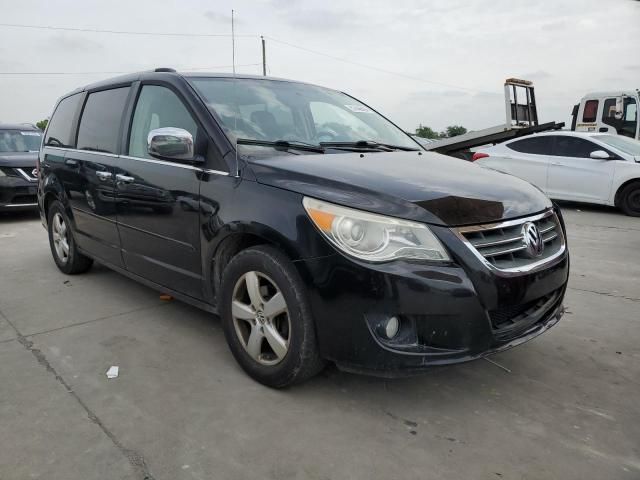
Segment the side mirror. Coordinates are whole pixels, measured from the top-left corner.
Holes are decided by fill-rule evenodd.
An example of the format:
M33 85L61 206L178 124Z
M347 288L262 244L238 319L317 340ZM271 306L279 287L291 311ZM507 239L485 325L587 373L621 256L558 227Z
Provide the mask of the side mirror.
M195 154L195 150L193 136L187 131L181 128L169 127L155 129L150 131L147 138L147 151L152 156L161 159L189 161L194 160Z
M609 154L606 151L602 150L595 150L597 151L592 151L590 154L590 158L594 159L603 160L608 160L611 158Z

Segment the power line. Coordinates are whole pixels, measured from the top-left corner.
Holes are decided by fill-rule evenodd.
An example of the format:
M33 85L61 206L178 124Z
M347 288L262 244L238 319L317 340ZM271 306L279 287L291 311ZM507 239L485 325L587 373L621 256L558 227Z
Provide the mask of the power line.
M126 74L133 72L129 71L93 71L91 72L0 72L0 75L16 76L23 75L97 75ZM200 67L178 68L178 70L187 72L192 71L198 71L211 70L221 68L232 68L234 65L216 65L218 66ZM250 64L245 64L235 65L236 67L243 67L258 66L262 63L252 63Z
M166 32L151 32L131 31L109 30L104 29L82 28L60 27L37 25L18 24L0 23L1 27L37 29L61 31L66 31L92 33L119 34L128 35L151 36L162 36L185 37L231 37L231 34L216 34L194 33ZM258 38L258 35L252 34L242 34L235 37Z
M495 92L489 92L462 86L429 80L385 69L375 66L354 61L297 45L289 42L284 41L265 35L264 38L267 38L274 42L303 51L335 60L344 63L415 81L474 93L495 94ZM114 34L152 36L197 37L232 37L232 34L211 34L168 32L150 32L128 31L82 28L60 27L37 25L18 24L0 23L0 27L24 28L81 32ZM78 74L109 74L126 73L128 72L78 72ZM63 75L68 73L62 72L33 72L33 74L40 74ZM257 35L253 34L242 34L234 37L255 38L261 38ZM31 74L31 72L6 72L0 74L9 75Z
M408 79L420 82L425 83L476 93L493 94L496 92L489 92L450 84L428 80L421 78L380 68L375 66L353 61L315 50L314 50L270 37L265 35L264 37L274 42L317 55L322 56L345 63L357 66Z

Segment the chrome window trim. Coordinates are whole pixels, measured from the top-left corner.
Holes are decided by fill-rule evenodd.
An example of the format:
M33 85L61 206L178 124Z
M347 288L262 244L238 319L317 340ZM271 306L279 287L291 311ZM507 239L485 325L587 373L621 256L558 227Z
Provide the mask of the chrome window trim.
M27 207L36 206L39 204L37 203L23 203L21 204L4 204L3 207L11 208L22 207Z
M15 170L21 175L28 181L34 183L32 182L37 182L37 177L33 177L28 174L24 171L22 167L15 167Z
M542 269L558 262L563 258L566 251L566 242L564 233L560 222L554 210L550 209L542 213L524 218L493 223L452 228L452 230L456 235L479 260L490 270L498 275L508 277L516 276L534 272ZM543 259L523 266L510 268L499 268L494 265L478 251L464 235L464 233L479 232L521 225L527 222L540 220L552 216L558 228L558 232L561 242L559 250L549 257Z
M126 155L121 155L120 158L130 160L134 160L143 162L176 167L186 169L198 171L203 171L202 168L191 165L184 164L167 161L156 159L151 159L147 158L130 156Z
M230 176L230 173L228 172L218 170L210 169L203 169L203 171L204 173L213 174L224 176Z
M152 163L169 166L186 169L223 176L230 176L230 173L224 171L212 169L206 169L190 165L156 159L152 159L125 155L121 155L71 148L47 146L46 145L42 148L46 148L68 152L88 153L90 154L106 156Z

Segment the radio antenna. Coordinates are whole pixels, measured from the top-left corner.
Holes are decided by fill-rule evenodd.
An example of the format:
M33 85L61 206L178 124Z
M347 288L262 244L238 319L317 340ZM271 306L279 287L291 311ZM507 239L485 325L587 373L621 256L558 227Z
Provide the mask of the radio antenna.
M236 108L236 111L234 115L234 136L236 140L235 151L235 163L236 169L235 176L238 177L240 176L240 169L238 159L237 127L237 121L239 113L240 113L239 108L237 101L236 88L236 82L235 51L235 30L234 21L235 13L232 8L231 15L232 45L232 52L233 92L233 97Z
M234 11L232 8L231 16L231 20L232 40L232 64L233 72L234 78L236 73L235 64L235 39L234 18Z

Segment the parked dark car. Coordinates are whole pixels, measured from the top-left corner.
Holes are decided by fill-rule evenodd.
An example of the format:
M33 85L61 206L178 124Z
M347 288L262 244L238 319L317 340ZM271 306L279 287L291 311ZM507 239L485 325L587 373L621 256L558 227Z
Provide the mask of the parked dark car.
M38 153L42 139L41 131L37 127L26 124L0 124L0 211L13 211L29 209L36 211L37 207L37 163Z
M369 107L344 93L303 83L259 77L212 74L180 74L165 69L120 77L76 90L57 102L40 156L39 206L56 264L67 275L86 271L94 260L147 285L220 316L231 351L244 370L256 380L272 387L283 387L315 375L328 360L347 370L383 375L411 374L432 366L471 360L518 345L547 330L560 319L570 266L561 213L539 190L516 178L424 150L409 135Z

